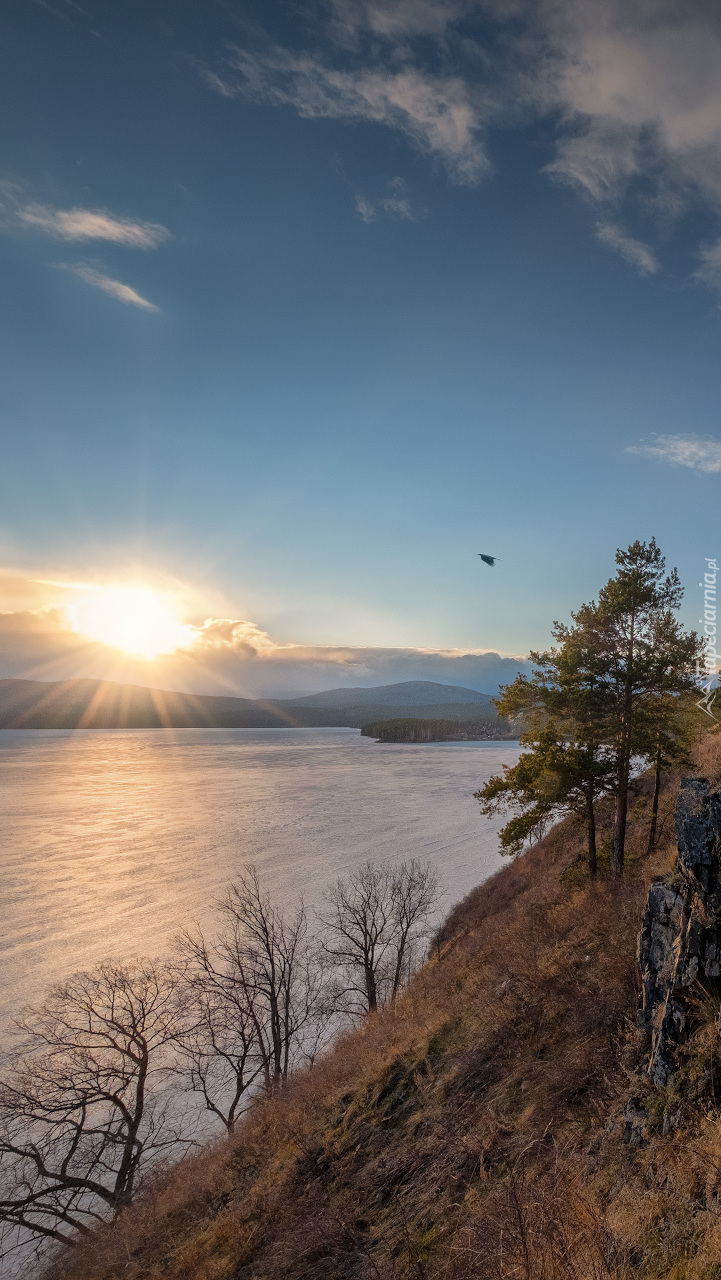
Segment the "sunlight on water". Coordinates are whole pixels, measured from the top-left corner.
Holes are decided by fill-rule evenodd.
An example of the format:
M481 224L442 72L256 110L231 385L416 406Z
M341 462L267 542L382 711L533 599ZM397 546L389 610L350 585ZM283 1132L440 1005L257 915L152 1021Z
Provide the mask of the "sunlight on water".
M293 902L301 893L310 907L317 903L326 884L366 859L430 858L439 868L448 892L444 910L500 866L496 833L500 823L482 819L471 792L519 754L514 744L378 745L351 730L6 731L0 734L0 820L2 824L2 861L0 1022L26 1002L38 998L50 982L105 957L163 953L178 928L194 919L207 920L220 889L244 862L255 862L269 891L280 900Z

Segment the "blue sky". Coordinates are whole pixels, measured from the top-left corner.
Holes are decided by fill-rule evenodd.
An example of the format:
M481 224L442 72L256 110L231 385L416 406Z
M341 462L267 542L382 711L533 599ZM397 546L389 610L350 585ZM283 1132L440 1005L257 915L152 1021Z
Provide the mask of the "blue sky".
M717 556L721 365L721 16L711 4L566 0L467 2L463 0L331 0L319 5L166 0L111 5L110 0L6 0L1 50L0 265L2 270L0 539L6 642L1 674L98 674L100 656L67 635L67 585L144 580L177 593L189 622L226 619L222 653L181 677L196 687L273 693L424 674L482 686L487 672L453 664L476 650L518 655L548 643L550 623L594 594L612 570L615 547L654 534L687 586L687 621L694 625L704 557ZM120 670L149 684L182 678L167 665ZM480 564L478 550L501 557L493 571Z

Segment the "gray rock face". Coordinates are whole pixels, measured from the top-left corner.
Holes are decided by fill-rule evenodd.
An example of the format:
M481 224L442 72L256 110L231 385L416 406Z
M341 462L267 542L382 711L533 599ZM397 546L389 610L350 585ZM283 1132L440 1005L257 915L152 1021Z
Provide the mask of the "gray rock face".
M649 1076L659 1086L667 1083L674 1071L676 1050L688 1031L688 997L693 985L718 990L721 968L721 793L711 793L707 779L683 778L676 809L678 864L672 875L654 880L649 891L640 937L638 954L644 998L638 1021L650 1034Z

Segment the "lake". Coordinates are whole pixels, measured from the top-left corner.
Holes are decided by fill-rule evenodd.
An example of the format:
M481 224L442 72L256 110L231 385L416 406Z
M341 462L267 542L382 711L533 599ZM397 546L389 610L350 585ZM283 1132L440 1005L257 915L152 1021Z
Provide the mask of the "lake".
M324 887L368 858L389 861L416 856L438 866L447 892L441 914L500 866L497 831L502 821L482 818L472 792L519 754L514 743L377 744L351 729L302 729L298 730L214 730L6 731L0 732L0 808L2 897L0 904L0 1025L24 1003L40 998L49 983L104 958L162 954L181 925L211 919L213 902L243 863L255 862L265 886L279 902L294 903L301 894L310 908L319 903Z

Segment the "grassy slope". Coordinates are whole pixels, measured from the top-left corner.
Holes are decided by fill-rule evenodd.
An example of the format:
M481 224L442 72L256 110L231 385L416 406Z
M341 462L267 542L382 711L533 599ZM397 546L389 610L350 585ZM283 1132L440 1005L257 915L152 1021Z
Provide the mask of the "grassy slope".
M637 1072L643 1053L634 1024L638 992L634 944L649 877L671 867L672 785L663 798L663 847L651 861L641 858L648 826L648 799L638 800L631 824L631 873L621 889L606 881L590 887L572 864L579 852L578 837L567 824L474 892L451 914L439 937L439 950L394 1012L383 1013L341 1040L321 1064L295 1080L286 1097L257 1108L237 1138L182 1164L119 1221L52 1274L75 1280L310 1280L497 1277L503 1280L596 1280L607 1275L720 1280L721 1268L721 1118L712 1096L710 1065L718 1054L715 1009L701 1010L695 1042L672 1090L651 1090ZM718 779L718 746L711 741L701 765ZM624 1121L630 1097L637 1122L632 1130Z

